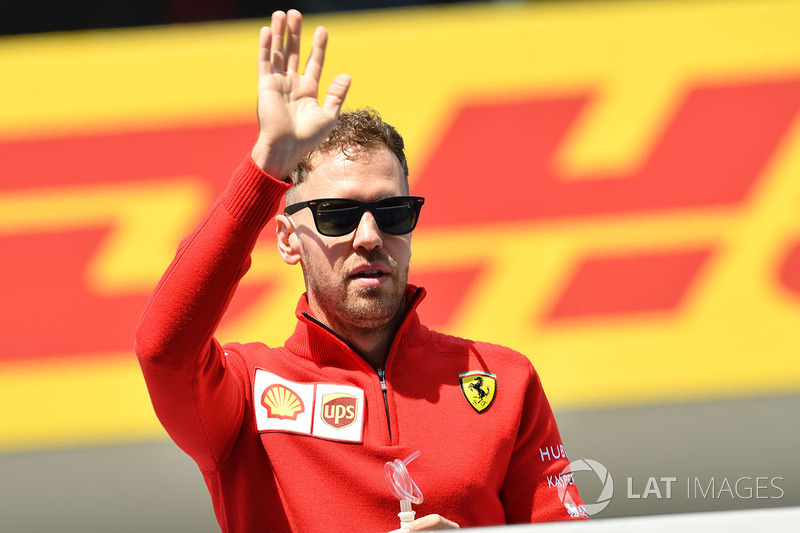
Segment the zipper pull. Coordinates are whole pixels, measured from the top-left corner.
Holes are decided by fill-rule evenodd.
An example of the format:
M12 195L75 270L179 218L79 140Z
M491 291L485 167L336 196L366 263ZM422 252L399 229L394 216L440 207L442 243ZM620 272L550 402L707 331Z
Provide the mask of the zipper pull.
M379 378L382 391L385 393L387 392L387 387L385 379L385 372L384 368L379 368L378 367L377 372Z
M389 440L391 441L392 430L391 429L391 420L388 402L387 391L387 386L385 378L385 369L381 367L381 368L376 369L377 374L379 378L386 413L386 417L387 425L389 436Z

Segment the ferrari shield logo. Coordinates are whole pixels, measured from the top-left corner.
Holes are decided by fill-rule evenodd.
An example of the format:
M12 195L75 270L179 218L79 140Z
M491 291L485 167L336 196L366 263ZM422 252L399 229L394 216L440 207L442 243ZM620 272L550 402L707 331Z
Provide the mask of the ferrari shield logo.
M496 375L482 371L472 371L459 374L461 385L461 389L466 399L473 408L479 413L484 411L489 408L495 398L496 390Z

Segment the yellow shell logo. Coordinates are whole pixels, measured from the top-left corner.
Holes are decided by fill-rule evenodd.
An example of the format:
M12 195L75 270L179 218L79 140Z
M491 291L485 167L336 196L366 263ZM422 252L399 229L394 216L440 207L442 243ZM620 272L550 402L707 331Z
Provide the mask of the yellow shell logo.
M284 420L296 420L297 416L305 410L303 401L297 395L294 391L282 385L274 384L265 389L262 395L261 400L262 405L268 409L268 418L276 418Z

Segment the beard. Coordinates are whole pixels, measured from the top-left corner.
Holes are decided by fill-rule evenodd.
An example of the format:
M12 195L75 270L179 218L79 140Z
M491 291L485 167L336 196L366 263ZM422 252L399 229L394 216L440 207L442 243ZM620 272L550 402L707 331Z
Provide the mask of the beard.
M350 332L369 330L375 331L394 327L396 318L400 317L405 307L405 293L409 268L408 264L401 266L394 259L382 252L378 251L359 254L348 260L353 266L366 263L379 263L389 267L389 282L377 287L358 286L345 273L351 271L345 267L339 277L331 275L330 269L326 268L324 272L313 264L304 264L303 267L309 299L313 299L323 316L318 317L334 330L346 336Z

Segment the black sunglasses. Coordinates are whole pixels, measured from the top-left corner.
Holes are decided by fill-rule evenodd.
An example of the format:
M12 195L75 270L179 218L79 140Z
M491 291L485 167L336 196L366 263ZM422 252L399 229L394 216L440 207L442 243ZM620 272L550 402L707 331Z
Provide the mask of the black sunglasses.
M354 231L358 226L366 210L371 212L380 230L385 233L393 235L403 235L411 232L416 226L421 208L424 202L424 198L415 196L396 196L369 202L362 202L349 199L335 198L319 199L296 203L286 207L284 212L287 216L293 214L306 207L311 209L317 230L322 235L333 237L344 236Z

